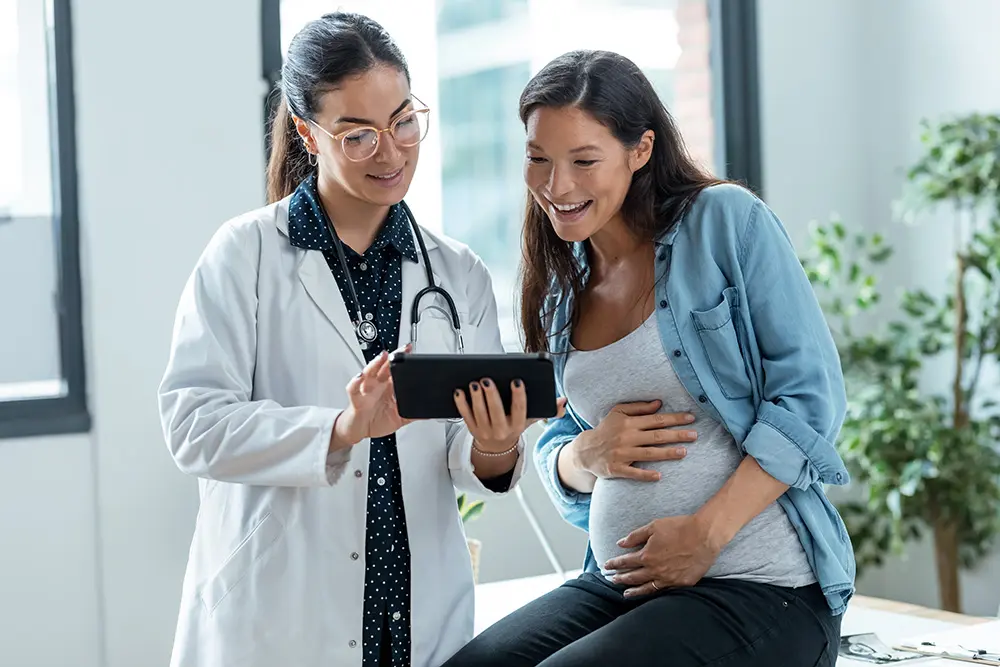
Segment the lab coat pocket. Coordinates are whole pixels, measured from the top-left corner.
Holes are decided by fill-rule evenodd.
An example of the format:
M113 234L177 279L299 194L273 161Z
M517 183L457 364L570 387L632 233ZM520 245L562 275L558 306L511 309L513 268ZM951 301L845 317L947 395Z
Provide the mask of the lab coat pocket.
M436 310L423 310L420 315L417 331L417 340L414 351L418 353L433 354L448 354L457 352L458 335L454 328L452 318ZM459 320L462 326L463 340L467 350L469 349L471 327L468 323L468 316L459 310Z
M731 400L744 399L752 395L752 387L738 333L733 317L735 313L738 317L739 293L735 287L728 287L722 293L722 302L707 311L692 311L691 315L708 362L724 396Z
M283 527L279 519L270 513L266 513L230 555L215 574L208 580L200 592L200 598L211 615L228 595L248 577L252 577L255 569L262 565L262 561L271 551L273 546L283 535Z

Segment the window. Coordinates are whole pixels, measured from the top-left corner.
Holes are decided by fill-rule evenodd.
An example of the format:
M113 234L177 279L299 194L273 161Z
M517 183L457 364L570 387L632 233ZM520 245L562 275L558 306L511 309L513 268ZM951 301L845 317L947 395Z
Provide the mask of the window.
M432 131L421 147L421 163L407 201L421 200L421 223L466 243L481 256L493 274L504 344L511 350L520 349L516 309L516 283L525 192L523 181L524 131L517 116L517 101L525 84L548 60L575 48L597 48L619 52L635 61L646 73L678 123L692 154L710 171L760 187L756 137L755 43L752 36L754 0L410 0L403 12L394 0L356 0L339 3L338 7L367 14L389 30L408 59L414 91L433 109ZM303 24L329 10L330 4L319 0L275 0L281 8L265 9L265 19L280 13L280 44L275 40L263 50L283 50ZM641 39L627 26L643 26ZM742 152L730 160L733 145Z
M0 437L19 437L49 433L88 431L90 421L85 405L72 94L69 0L0 0L0 314Z

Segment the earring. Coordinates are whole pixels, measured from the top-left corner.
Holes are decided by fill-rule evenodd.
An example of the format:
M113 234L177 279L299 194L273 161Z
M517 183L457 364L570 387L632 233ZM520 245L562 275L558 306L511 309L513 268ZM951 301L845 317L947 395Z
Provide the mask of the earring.
M318 159L316 154L307 151L307 160L310 166L315 167L318 165Z

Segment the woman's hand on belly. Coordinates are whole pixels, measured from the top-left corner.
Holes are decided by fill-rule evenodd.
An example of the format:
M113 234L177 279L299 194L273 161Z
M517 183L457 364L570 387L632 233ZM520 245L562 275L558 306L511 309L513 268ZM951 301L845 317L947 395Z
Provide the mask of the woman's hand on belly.
M642 481L658 481L660 476L657 471L635 467L633 463L677 460L686 456L686 449L678 443L692 442L698 437L695 431L675 428L694 422L694 416L688 413L655 413L661 406L660 400L646 403L627 403L616 405L596 428L583 432L568 446L574 465L598 478L627 478Z
M631 586L624 593L626 597L648 595L668 587L692 586L698 583L715 562L724 545L715 540L709 525L698 515L683 515L658 519L632 532L617 543L623 548L642 547L634 552L608 560L604 569L620 572L612 578L612 582Z

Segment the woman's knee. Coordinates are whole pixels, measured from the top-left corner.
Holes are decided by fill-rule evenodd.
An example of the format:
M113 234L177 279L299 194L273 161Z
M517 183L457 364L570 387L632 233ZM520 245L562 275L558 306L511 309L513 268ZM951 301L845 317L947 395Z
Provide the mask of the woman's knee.
M524 656L519 656L511 643L507 641L501 641L489 636L480 635L467 644L453 655L442 667L535 667L537 662L526 661Z

